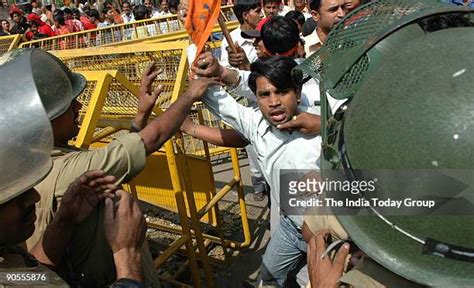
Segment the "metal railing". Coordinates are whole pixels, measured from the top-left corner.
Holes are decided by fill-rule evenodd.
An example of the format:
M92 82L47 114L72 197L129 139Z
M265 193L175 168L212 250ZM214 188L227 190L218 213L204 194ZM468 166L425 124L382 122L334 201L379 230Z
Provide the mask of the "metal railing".
M172 15L151 19L147 19L124 24L114 25L96 29L88 30L62 35L36 40L21 43L19 47L25 48L30 47L34 47L49 51L56 50L79 49L115 45L119 44L132 43L153 37L158 37L164 39L178 39L175 37L187 37L183 22L179 19L177 15ZM227 25L236 25L236 19L231 6L223 6L221 9L221 14L224 18Z
M19 43L21 39L21 35L20 35L16 35L1 36L0 39L0 55L1 55L18 47L18 43Z

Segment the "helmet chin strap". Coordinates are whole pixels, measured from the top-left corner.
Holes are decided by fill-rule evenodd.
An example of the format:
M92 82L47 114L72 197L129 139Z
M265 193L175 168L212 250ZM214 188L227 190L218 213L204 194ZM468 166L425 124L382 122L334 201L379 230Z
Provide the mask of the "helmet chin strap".
M422 253L435 256L474 263L474 249L460 246L428 238L424 240L409 232L389 220L373 207L369 206L368 208L381 220L391 228L406 236L412 240L417 242L423 246ZM342 124L339 133L340 136L338 146L339 154L344 172L345 175L349 181L355 181L357 178L350 164L348 157L346 153L343 129L343 125ZM362 193L357 194L363 199L365 199Z

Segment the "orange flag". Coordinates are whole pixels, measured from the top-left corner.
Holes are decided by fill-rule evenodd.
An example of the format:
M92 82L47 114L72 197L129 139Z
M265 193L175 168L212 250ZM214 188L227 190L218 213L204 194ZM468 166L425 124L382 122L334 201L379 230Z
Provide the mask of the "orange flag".
M200 54L205 45L220 14L221 0L190 0L189 3L189 7L185 23L185 27L193 42L197 47L196 59L198 54Z

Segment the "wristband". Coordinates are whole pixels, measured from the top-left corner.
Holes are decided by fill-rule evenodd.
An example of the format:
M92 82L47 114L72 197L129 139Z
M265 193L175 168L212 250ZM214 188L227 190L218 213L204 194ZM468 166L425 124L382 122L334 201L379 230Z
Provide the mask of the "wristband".
M109 287L112 288L143 288L145 287L144 283L132 279L126 278L121 278L117 280Z
M140 132L141 130L141 128L137 127L133 120L132 120L130 128L130 132L135 133Z

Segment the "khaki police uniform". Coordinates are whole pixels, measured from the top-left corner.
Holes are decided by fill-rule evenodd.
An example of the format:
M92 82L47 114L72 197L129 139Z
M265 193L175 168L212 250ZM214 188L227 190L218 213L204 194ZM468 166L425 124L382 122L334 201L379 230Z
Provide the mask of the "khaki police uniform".
M31 255L27 253L23 247L19 246L12 246L8 247L0 247L0 288L16 286L27 287L70 287L56 273L40 263Z
M54 162L52 171L42 182L35 187L41 195L41 199L37 206L37 220L35 233L27 242L30 248L39 240L60 204L62 197L70 184L83 173L90 170L104 170L110 175L116 176L119 182L128 182L144 169L146 160L146 152L144 144L140 136L135 132L118 137L104 148L82 151L59 148L53 151L53 158ZM110 284L116 280L116 275L113 254L105 238L103 223L104 206L102 202L84 222L77 226L68 251L66 264L57 272L69 282L78 283L85 287L102 287ZM152 257L148 249L142 249L142 261L144 270L145 282L148 287L159 287L159 281Z

